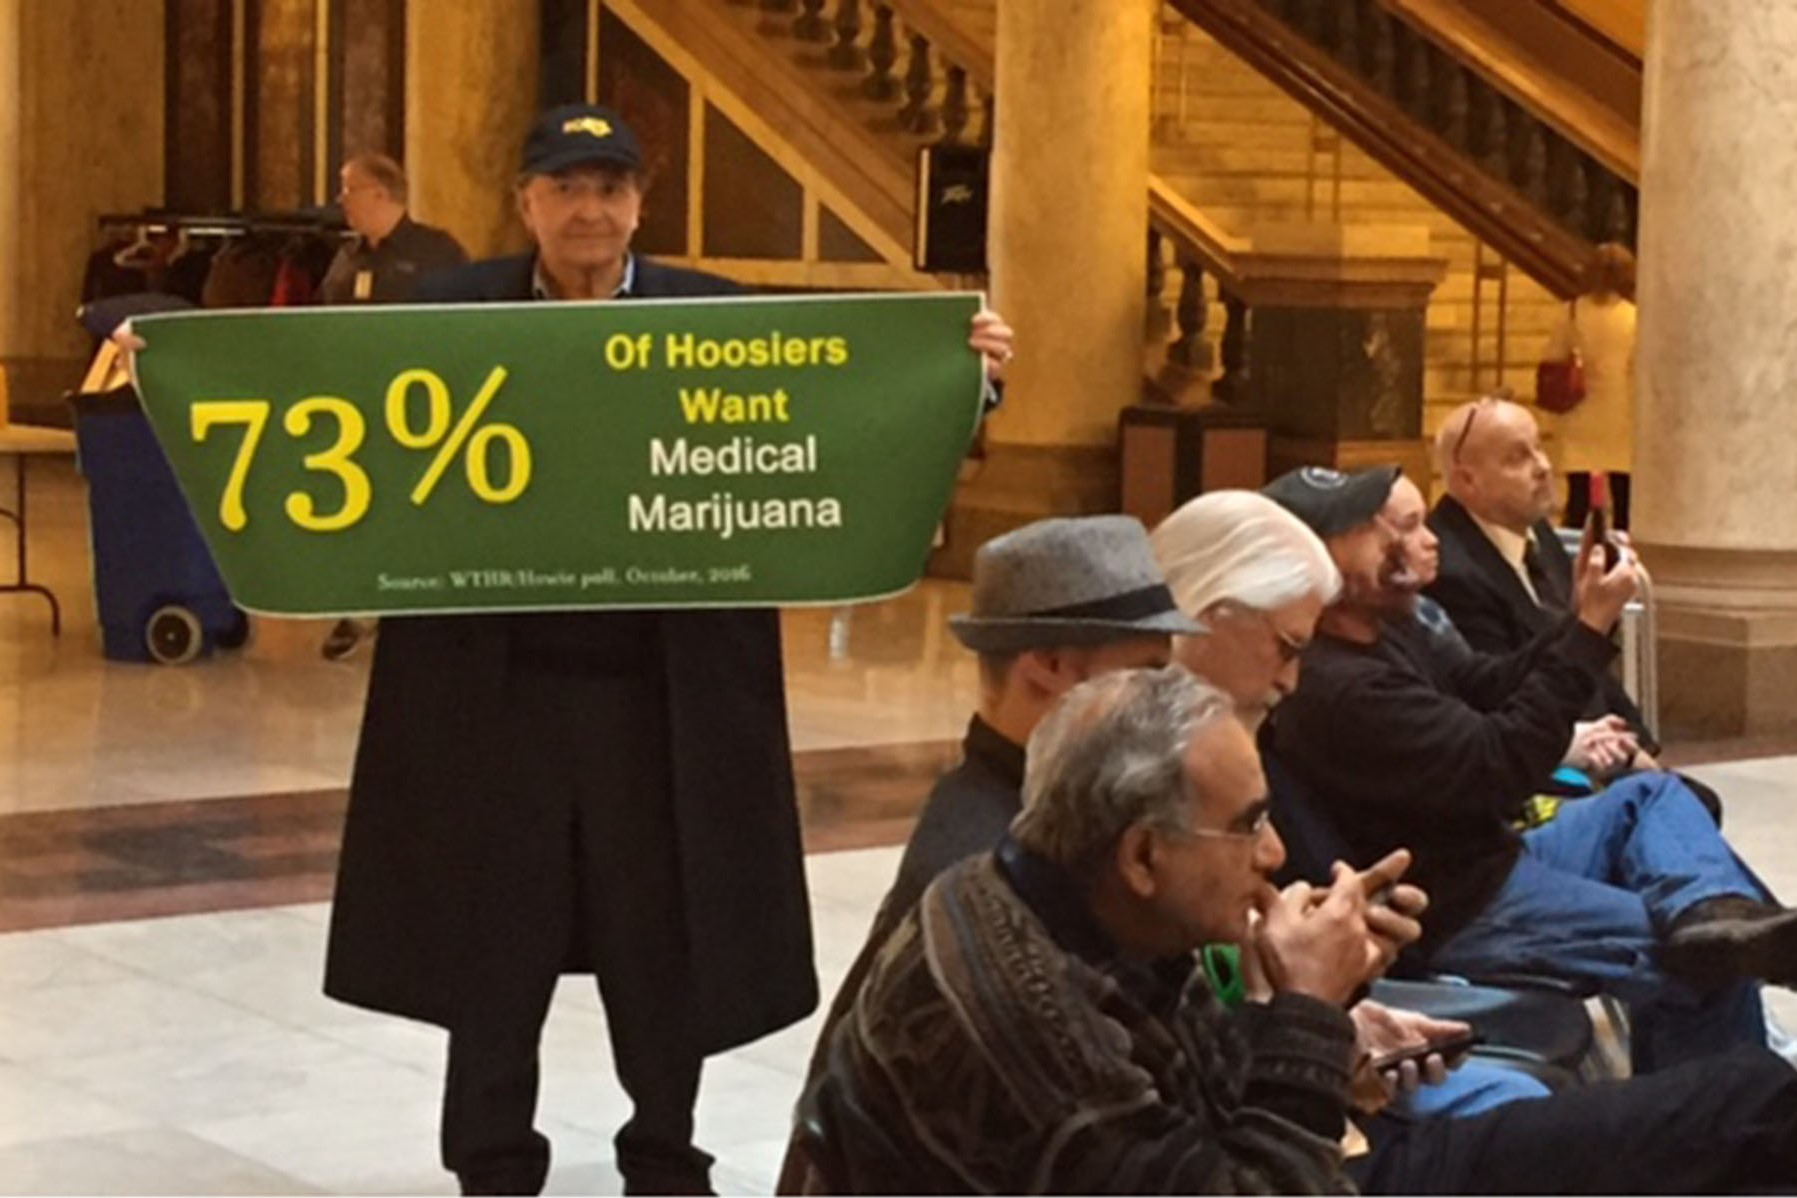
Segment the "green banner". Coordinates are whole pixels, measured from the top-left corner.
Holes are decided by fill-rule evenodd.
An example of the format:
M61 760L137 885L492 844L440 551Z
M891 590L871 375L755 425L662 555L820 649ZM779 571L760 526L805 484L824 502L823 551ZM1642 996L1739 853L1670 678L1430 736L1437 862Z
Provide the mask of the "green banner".
M158 314L133 322L148 347L136 356L136 382L153 427L237 604L256 612L299 615L383 614L510 609L727 606L852 602L897 593L917 580L979 416L983 366L967 344L977 294L931 294Z

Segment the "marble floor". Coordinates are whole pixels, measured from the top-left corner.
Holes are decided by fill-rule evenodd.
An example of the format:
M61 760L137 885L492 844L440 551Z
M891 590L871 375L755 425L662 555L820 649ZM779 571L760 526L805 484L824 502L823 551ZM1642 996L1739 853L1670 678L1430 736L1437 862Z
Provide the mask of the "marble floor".
M0 598L0 1194L170 1194L451 1193L434 1155L442 1033L330 1003L318 993L330 869L367 667L365 656L337 665L319 660L320 625L262 620L248 650L179 670L105 663L97 649L80 482L64 464L34 473L32 569L65 600L66 631L53 640L42 603L29 597ZM820 982L830 994L858 946L889 879L918 794L953 752L976 689L973 663L946 634L945 615L966 603L965 588L932 582L900 600L850 611L800 611L785 616L789 699L806 827ZM618 1193L609 1138L626 1111L611 1074L603 1016L589 982L573 980L559 990L545 1038L542 1126L556 1144L551 1193ZM788 1116L815 1032L815 1018L708 1064L699 1109L700 1141L720 1158L714 1178L724 1193L767 1193L781 1154ZM1797 756L1743 756L1743 745L1677 747L1727 799L1731 840L1775 888L1797 895L1797 823L1786 811L1797 784ZM1797 1001L1773 995L1781 1020L1797 1026ZM1791 746L1758 745L1755 753L1791 753Z

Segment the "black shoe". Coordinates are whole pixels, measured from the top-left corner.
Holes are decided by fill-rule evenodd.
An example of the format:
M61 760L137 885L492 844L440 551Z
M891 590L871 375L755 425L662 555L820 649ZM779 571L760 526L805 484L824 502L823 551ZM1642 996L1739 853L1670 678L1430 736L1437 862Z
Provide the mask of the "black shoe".
M1661 955L1662 966L1673 975L1710 987L1751 979L1788 987L1797 986L1797 911L1739 896L1725 896L1702 901L1680 916L1667 936Z
M624 1194L629 1195L714 1195L708 1172L714 1158L697 1148L669 1149L623 1143L618 1146L617 1165L624 1182Z

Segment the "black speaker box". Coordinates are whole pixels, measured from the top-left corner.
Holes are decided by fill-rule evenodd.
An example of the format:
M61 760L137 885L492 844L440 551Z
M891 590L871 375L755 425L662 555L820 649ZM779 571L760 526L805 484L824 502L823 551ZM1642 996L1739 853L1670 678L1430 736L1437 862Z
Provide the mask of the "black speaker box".
M919 151L917 221L914 255L918 270L933 273L982 274L987 272L986 245L990 152L982 147L926 145Z

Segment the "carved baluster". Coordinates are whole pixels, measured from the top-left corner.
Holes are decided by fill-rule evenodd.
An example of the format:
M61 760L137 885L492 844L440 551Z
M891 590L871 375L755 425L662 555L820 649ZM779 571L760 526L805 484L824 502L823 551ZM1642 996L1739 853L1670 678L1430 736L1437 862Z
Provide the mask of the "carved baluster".
M1383 95L1391 97L1394 91L1396 71L1396 47L1391 16L1381 7L1373 5L1363 22L1361 61L1367 80Z
M1573 157L1570 145L1563 137L1548 138L1546 149L1546 204L1549 211L1558 218L1565 213L1567 196L1573 171Z
M933 136L940 128L939 112L932 102L935 85L931 59L931 45L923 35L914 33L911 37L908 67L903 85L908 103L899 111L900 126L915 135Z
M1488 173L1499 178L1504 178L1509 114L1507 102L1489 88L1481 87L1475 90L1482 102L1482 111L1479 122L1480 128L1475 140L1480 147L1477 153L1478 163Z
M1608 173L1587 156L1578 153L1574 184L1577 198L1576 207L1571 207L1567 215L1567 222L1579 236L1590 239L1599 223L1593 215L1602 209L1606 196L1602 191L1602 184Z
M1602 226L1603 239L1631 246L1635 244L1636 232L1636 215L1631 200L1631 189L1624 183L1618 183L1605 210Z
M1150 339L1158 339L1165 327L1167 315L1164 302L1167 270L1163 252L1163 235L1151 225L1147 232L1146 285L1146 332Z
M884 103L896 99L901 93L901 85L894 72L898 57L894 10L889 5L881 5L876 9L874 31L865 55L872 71L862 83L863 94L876 101Z
M1350 1L1337 0L1333 6L1334 14L1333 44L1330 48L1336 58L1358 72L1357 66L1359 49L1360 28L1358 6Z
M859 0L840 0L835 25L836 41L828 56L829 65L842 70L859 70L866 64L866 56L858 42L862 25Z
M995 138L995 96L989 93L984 96L982 103L982 112L980 144L989 150L993 146Z
M1211 354L1206 335L1208 304L1205 294L1203 268L1194 256L1181 253L1179 263L1182 274L1181 288L1175 311L1178 338L1169 346L1168 359L1172 363L1190 370L1208 370L1211 364Z
M1585 210L1590 207L1590 180L1585 179L1585 163L1581 162L1577 152L1572 157L1572 169L1567 174L1567 193L1560 209L1560 223L1577 228L1585 227Z
M1399 45L1399 61L1398 98L1400 103L1410 114L1427 123L1430 100L1430 64L1427 44L1417 35L1403 26Z
M1525 190L1524 183L1528 167L1530 130L1538 124L1535 118L1519 107L1515 107L1507 116L1508 126L1505 150L1504 179L1519 190Z
M1587 176L1589 184L1589 196L1580 233L1593 242L1601 242L1607 239L1608 218L1613 208L1618 188L1618 181L1615 176L1594 161L1587 160Z
M765 12L780 14L792 14L797 12L799 6L796 0L759 0L759 9Z
M1439 108L1435 126L1449 144L1458 149L1465 149L1468 144L1470 104L1468 71L1456 62L1443 56L1437 63L1440 83Z
M1517 186L1532 202L1541 207L1549 207L1548 164L1548 142L1551 134L1539 120L1530 120L1528 132L1514 179Z
M960 144L971 118L967 70L957 66L950 66L947 72L947 83L941 107L942 143L949 145Z
M1248 307L1244 301L1226 291L1221 294L1226 316L1220 344L1222 374L1213 386L1213 396L1225 403L1246 403L1250 399L1247 347L1250 320Z
M1321 44L1326 34L1323 27L1327 11L1326 5L1333 0L1287 0L1285 16L1288 24L1306 40L1314 44Z
M821 44L831 41L832 32L830 23L823 13L828 0L803 0L802 13L795 22L793 28L794 36L801 40Z

